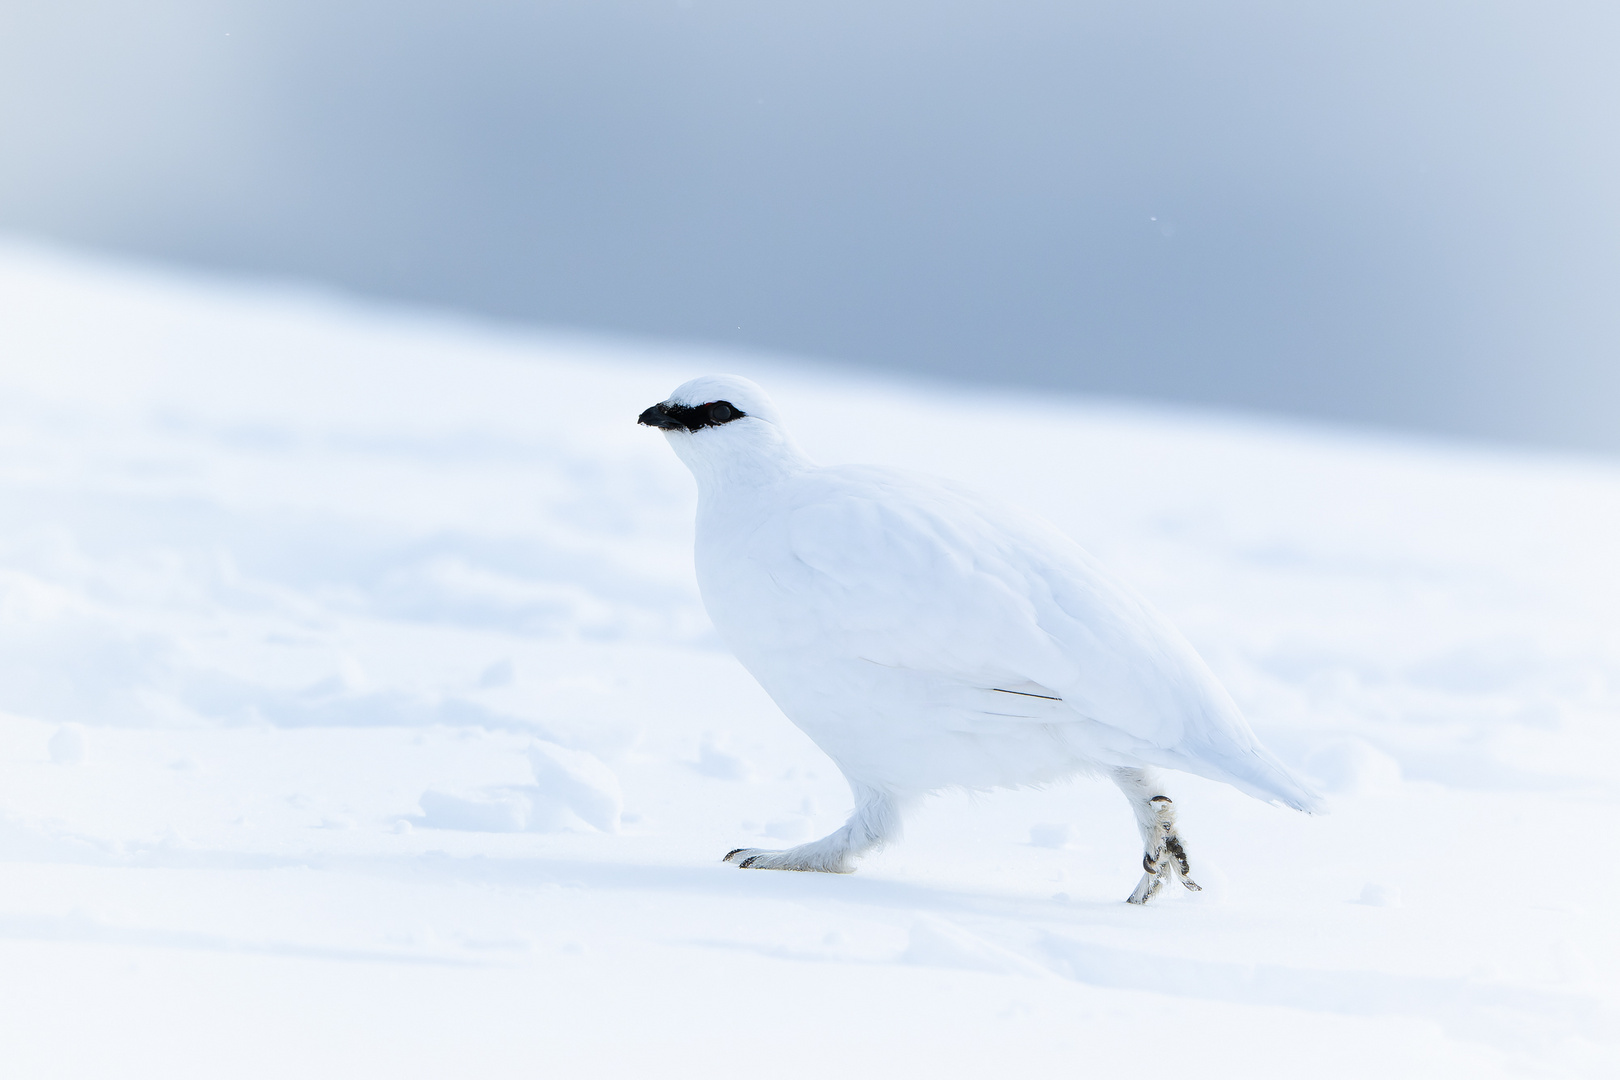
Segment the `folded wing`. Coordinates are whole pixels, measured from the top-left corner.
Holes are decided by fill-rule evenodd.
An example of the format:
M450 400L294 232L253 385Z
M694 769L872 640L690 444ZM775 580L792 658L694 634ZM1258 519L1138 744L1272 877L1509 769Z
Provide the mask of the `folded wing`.
M1314 799L1256 740L1233 702L1182 635L1142 599L1053 527L938 481L875 469L837 469L839 484L793 510L787 523L792 552L808 572L803 584L827 631L871 663L937 675L954 714L981 715L986 723L1084 724L1094 729L1095 741L1124 755L1225 780L1259 797L1306 809Z

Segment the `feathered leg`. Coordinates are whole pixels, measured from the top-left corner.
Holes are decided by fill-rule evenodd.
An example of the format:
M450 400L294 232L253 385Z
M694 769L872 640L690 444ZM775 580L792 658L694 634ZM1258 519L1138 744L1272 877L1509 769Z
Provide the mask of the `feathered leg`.
M856 807L845 825L826 837L782 851L740 847L727 853L723 860L743 868L846 873L852 872L856 858L899 836L901 824L900 805L887 793L852 784Z
M1202 891L1190 877L1190 866L1176 827L1176 816L1172 801L1165 795L1157 774L1147 768L1119 768L1111 771L1111 777L1130 803L1142 837L1144 848L1143 866L1144 876L1128 899L1129 903L1142 904L1158 893L1168 879L1176 878L1190 891Z

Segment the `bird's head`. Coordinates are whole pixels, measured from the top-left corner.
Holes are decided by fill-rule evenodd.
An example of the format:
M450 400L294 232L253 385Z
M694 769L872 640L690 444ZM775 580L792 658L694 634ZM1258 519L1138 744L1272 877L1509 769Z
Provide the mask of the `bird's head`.
M675 451L701 481L713 478L740 479L752 474L769 473L806 463L802 453L781 425L779 412L766 392L747 378L731 375L709 375L683 383L667 399L642 411L638 423L663 430Z

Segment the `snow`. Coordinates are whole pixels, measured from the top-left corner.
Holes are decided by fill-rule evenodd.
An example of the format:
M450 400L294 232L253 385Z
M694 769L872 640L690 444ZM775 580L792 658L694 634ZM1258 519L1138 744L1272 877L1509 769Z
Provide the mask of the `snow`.
M1237 417L885 381L760 358L514 332L433 314L371 309L312 293L186 278L14 244L0 248L0 1028L13 1076L1052 1075L1177 1070L1208 1076L1573 1075L1614 1067L1620 938L1610 913L1619 875L1605 830L1620 790L1620 466L1601 460L1432 443ZM875 461L950 475L1042 512L1135 584L1188 633L1276 752L1331 793L1328 816L1290 814L1192 776L1172 778L1199 893L1125 906L1141 854L1124 800L1106 783L933 800L899 843L845 876L741 872L718 861L733 846L783 846L833 829L850 807L837 773L718 645L691 582L691 477L635 415L693 374L730 368L767 385L811 454L828 461Z

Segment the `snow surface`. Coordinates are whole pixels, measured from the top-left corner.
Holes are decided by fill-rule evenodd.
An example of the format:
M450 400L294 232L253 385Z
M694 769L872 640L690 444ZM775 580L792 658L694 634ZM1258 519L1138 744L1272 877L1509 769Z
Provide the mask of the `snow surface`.
M186 279L14 245L0 249L0 1026L7 1076L483 1076L1174 1075L1268 1077L1587 1075L1616 1064L1616 859L1608 829L1620 786L1620 467L1601 461L1470 448L1069 398L999 395L886 382L763 360L522 335L442 317L366 309L318 296ZM691 581L691 477L636 415L688 376L736 369L768 386L812 455L918 467L991 489L1046 514L1148 594L1193 639L1274 750L1331 792L1329 816L1293 815L1192 776L1172 778L1195 875L1207 891L1126 906L1141 855L1124 800L1102 782L932 801L895 845L848 877L740 871L718 860L736 845L781 846L834 829L850 805L838 774L717 644Z

